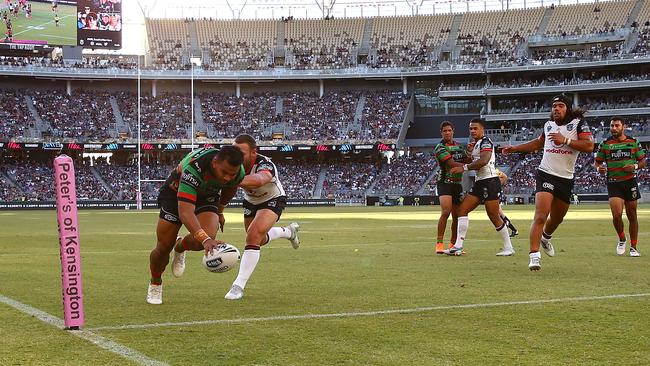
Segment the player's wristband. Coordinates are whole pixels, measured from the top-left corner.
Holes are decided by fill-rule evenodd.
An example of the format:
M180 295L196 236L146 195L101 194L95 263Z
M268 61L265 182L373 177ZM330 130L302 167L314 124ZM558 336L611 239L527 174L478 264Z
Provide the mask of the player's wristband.
M211 239L209 235L202 229L201 229L194 233L193 232L193 237L199 242L202 244L204 244L207 240Z
M464 171L468 171L469 169L468 168L468 164L464 164L463 167Z
M566 146L570 146L570 144L572 141L572 139L570 138L566 138L565 143Z

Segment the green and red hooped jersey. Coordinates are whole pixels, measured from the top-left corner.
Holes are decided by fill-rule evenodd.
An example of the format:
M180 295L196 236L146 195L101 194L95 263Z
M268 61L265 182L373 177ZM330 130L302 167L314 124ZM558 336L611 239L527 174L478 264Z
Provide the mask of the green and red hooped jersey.
M595 159L598 162L607 164L607 176L608 182L618 182L636 178L636 171L627 172L623 169L625 165L638 163L646 158L645 152L641 147L639 143L636 139L626 136L626 139L621 141L617 140L611 135L600 144Z
M236 178L225 184L220 183L212 173L211 166L212 159L221 151L217 148L201 148L190 153L185 157L181 161L166 180L164 186L176 191L178 200L196 204L199 198L219 196L222 189L234 187L238 185L246 175L242 164L240 170Z
M457 162L461 162L465 159L467 155L465 151L466 147L465 145L459 144L454 141L450 144L446 144L443 139L441 142L436 145L434 149L435 159L437 160L439 167L437 178L437 182L440 183L461 184L463 173L458 173L454 174L450 173L451 167L447 163L449 160Z

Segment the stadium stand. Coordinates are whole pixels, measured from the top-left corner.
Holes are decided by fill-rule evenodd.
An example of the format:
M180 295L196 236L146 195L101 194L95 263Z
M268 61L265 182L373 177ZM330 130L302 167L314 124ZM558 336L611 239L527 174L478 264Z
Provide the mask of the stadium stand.
M545 34L549 36L560 36L585 35L612 31L625 25L628 17L636 1L608 1L587 4L569 5L564 5L556 6L552 16L546 28ZM581 19L577 23L576 19Z
M30 93L34 104L41 118L51 126L52 130L50 131L53 136L65 138L73 138L80 142L90 138L103 139L115 136L114 127L115 123L109 101L109 94L102 92L80 90L69 96L65 92L57 90L42 91L36 90Z
M199 95L202 105L203 117L208 129L207 134L209 138L233 138L241 133L245 133L255 136L263 136L270 140L270 131L277 118L275 109L278 96L268 93L248 95L244 95L239 98L233 95L203 93Z
M447 41L452 23L453 15L441 15L431 16L427 15L415 17L380 17L374 19L374 29L370 44L371 48L377 53L375 57L369 56L368 63L375 67L402 67L426 65L438 60L432 54L438 48Z
M304 93L294 93L287 95L283 98L283 110L282 121L289 126L287 135L290 140L308 140L315 141L347 140L350 126L354 121L355 109L359 100L360 92L351 91L343 93L328 93L320 98L314 94Z
M290 161L276 161L276 165L278 169L280 178L286 193L289 198L298 198L302 199L307 198L312 198L320 172L322 168L321 164L302 161L288 162Z
M164 93L156 97L149 95L143 95L141 102L141 135L143 139L188 139L188 132L192 117L191 114L190 96L186 94L172 93ZM137 131L137 94L125 92L118 94L117 99L124 121L129 124L131 131Z
M188 27L196 27L199 44L203 52L203 64L209 69L228 69L235 70L258 69L265 69L273 66L273 49L276 43L277 21L232 20L226 21L198 20L188 23Z
M295 69L320 69L347 68L356 64L356 49L361 42L365 20L360 18L353 19L303 20L291 20L286 23L286 38L284 42L290 55L288 65Z
M0 90L0 139L7 139L16 136L27 136L29 129L34 127L34 122L27 109L25 100L23 96L23 92L18 92L14 90Z
M152 59L152 67L158 69L188 69L190 61L189 57L191 49L189 30L188 28L190 23L188 20L180 19L146 19L145 25L147 30L149 47L151 51Z
M426 153L417 153L410 156L404 156L393 160L390 164L386 164L382 169L373 188L373 193L378 195L389 194L397 194L406 195L415 194L424 184L427 178L435 168L435 159L432 154Z
M357 162L343 161L339 163L335 162L328 166L323 186L323 197L332 198L339 200L344 200L363 203L365 202L365 193L368 188L377 175L378 171L374 164L370 162Z

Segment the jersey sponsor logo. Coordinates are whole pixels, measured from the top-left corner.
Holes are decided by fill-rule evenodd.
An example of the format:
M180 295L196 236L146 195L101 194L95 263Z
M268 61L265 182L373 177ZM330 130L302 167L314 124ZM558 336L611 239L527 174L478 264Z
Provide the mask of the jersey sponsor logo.
M178 220L179 219L174 216L170 214L165 214L164 217L165 220L172 222L177 222Z
M611 158L616 159L627 158L631 158L631 152L629 151L619 150L611 153Z
M182 180L192 186L196 188L199 186L199 182L197 180L192 174L185 172L182 176Z
M550 183L546 182L545 181L542 185L543 188L549 189L553 191L554 191L554 185Z
M572 155L573 153L573 152L569 150L565 150L557 148L547 149L549 148L545 149L545 152L556 154L565 155Z
M572 124L568 124L566 127L567 131L569 131L569 132L573 130L574 125Z
M267 206L270 207L276 207L277 203L276 201L271 201L269 202L268 202Z
M251 215L252 211L250 209L246 208L244 210L244 215L248 216Z

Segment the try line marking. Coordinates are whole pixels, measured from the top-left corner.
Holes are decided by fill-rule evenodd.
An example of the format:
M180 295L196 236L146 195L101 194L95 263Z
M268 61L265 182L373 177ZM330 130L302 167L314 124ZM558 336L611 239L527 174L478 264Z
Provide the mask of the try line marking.
M591 301L645 297L650 296L650 293L640 293L638 294L625 294L598 296L561 298L487 303L464 304L396 309L361 312L328 313L322 314L286 315L279 316L209 320L181 322L170 322L146 324L132 324L112 326L104 326L87 328L94 331L111 330L142 329L161 327L172 327L202 325L244 323L272 321L298 320L332 318L357 317L397 314L404 314L426 312L442 310L454 310L463 309L486 308L520 305L532 305L552 303L572 302L581 301Z
M68 334L75 336L88 341L99 347L109 351L132 361L139 365L152 366L167 366L168 364L148 357L132 349L85 329L85 330L68 331ZM0 295L0 302L5 304L21 312L34 317L48 324L60 329L64 329L64 321L61 319L38 309L10 298Z

